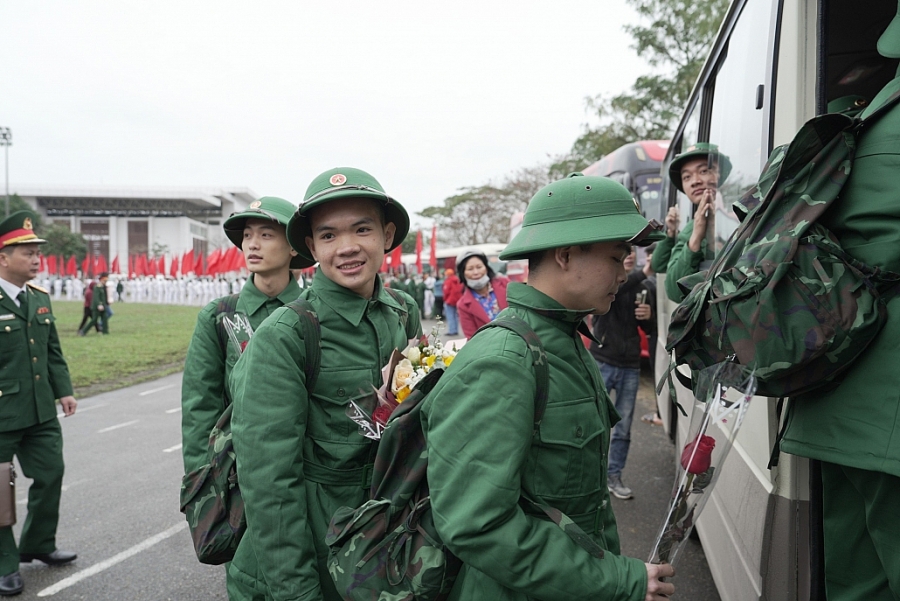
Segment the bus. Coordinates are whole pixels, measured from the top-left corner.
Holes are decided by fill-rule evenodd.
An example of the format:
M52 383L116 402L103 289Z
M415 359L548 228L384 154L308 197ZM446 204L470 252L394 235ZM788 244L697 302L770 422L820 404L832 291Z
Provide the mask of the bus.
M723 201L718 211L730 212L731 204L755 183L772 148L790 141L805 121L826 111L829 101L854 95L870 100L896 73L898 61L883 58L876 52L876 41L896 13L898 0L870 0L862 4L848 0L734 0L729 8L673 136L663 164L696 142L713 142L731 159L732 172L719 188ZM814 462L782 453L778 467L766 469L779 425L775 399L755 398L697 525L711 571L722 599L738 601L768 599L813 600L824 599L821 547L821 494L809 494L820 486ZM669 318L676 305L663 294L657 294L659 337L656 352L657 381L670 361L665 349ZM677 450L684 446L689 422L671 408L665 388L658 399L658 409ZM683 221L692 214L690 202L665 179L661 189L663 201L651 217L663 222L668 208L678 203ZM691 392L676 384L676 393L683 407L691 407ZM725 215L715 223L731 228L735 225ZM716 232L716 238L727 238L728 232ZM659 289L663 287L665 275L659 274Z
M662 204L661 187L662 183L661 168L669 146L669 140L650 140L630 143L623 145L581 171L585 175L609 177L625 186L632 194L638 203L644 216L650 218L659 214Z

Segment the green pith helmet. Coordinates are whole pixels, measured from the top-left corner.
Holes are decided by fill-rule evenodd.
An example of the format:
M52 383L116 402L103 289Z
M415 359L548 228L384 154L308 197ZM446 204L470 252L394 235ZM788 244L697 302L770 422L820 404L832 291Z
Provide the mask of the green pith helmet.
M37 218L36 214L27 210L22 210L11 214L0 223L0 249L9 246L27 244L43 244L47 242L36 235L33 230L33 225Z
M599 242L627 241L638 246L645 246L664 237L661 231L662 226L655 222L649 222L642 215L635 200L625 187L609 178L583 175L579 173L573 173L566 178L549 184L536 193L525 211L522 228L500 255L501 260L523 259L536 252L565 246L584 245Z
M308 187L303 202L291 218L287 228L287 237L292 246L305 261L305 266L313 266L315 262L305 240L307 236L312 236L307 213L314 207L337 200L355 198L371 199L377 202L383 207L386 223L395 223L396 231L392 244L388 251L400 246L409 232L409 216L401 204L385 193L383 188L375 178L366 172L355 168L343 167L329 170L316 177Z
M731 162L727 155L720 152L717 145L710 143L699 142L690 146L683 152L672 159L668 169L670 181L674 184L679 191L684 192L682 183L681 172L682 166L687 162L694 159L712 157L716 159L719 171L718 185L721 186L727 178L732 168Z
M881 36L879 38L877 42L877 49L880 54L887 58L900 58L900 3L898 3L898 8L897 13Z
M235 246L242 249L243 232L247 219L252 218L274 221L282 225L287 229L288 224L297 207L287 200L267 195L251 203L248 208L243 211L234 213L224 222L223 227L226 235ZM298 254L290 262L290 269L301 269L310 265Z
M827 113L840 113L852 116L857 114L865 109L868 105L868 101L865 97L858 95L847 95L829 101L827 105Z

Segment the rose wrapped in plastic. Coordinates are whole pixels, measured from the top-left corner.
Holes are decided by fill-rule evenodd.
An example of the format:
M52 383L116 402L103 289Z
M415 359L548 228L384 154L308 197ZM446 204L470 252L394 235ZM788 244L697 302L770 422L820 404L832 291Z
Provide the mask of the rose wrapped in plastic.
M715 447L715 438L702 434L688 443L684 448L681 457L681 465L688 473L697 475L705 473L710 468L712 457L712 452Z

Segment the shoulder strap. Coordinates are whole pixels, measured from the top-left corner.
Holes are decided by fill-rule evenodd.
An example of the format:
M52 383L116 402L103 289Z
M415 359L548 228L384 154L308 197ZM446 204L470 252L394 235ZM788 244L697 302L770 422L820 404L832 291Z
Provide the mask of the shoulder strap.
M533 366L535 371L536 385L534 420L534 434L536 435L539 430L546 407L549 391L549 366L544 348L539 338L530 325L521 318L510 315L503 315L481 327L476 333L492 327L501 327L512 331L523 338L531 353Z
M215 323L221 351L224 357L227 351L228 335L224 323L224 317L234 315L240 295L238 293L220 298L217 304L215 315Z
M900 89L898 89L880 106L870 114L863 118L858 119L858 123L855 125L857 136L862 129L869 126L891 109L900 101Z
M306 361L305 370L307 391L311 393L315 387L320 367L320 353L321 333L320 324L316 313L309 301L303 298L298 298L284 305L298 314L303 332L306 355Z

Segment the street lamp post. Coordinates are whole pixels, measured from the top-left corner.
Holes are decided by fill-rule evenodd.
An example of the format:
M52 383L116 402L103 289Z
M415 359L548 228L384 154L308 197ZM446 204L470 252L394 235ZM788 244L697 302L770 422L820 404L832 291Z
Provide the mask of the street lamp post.
M0 145L5 146L5 215L9 217L9 188L8 165L8 149L12 142L12 135L10 127L0 127Z

